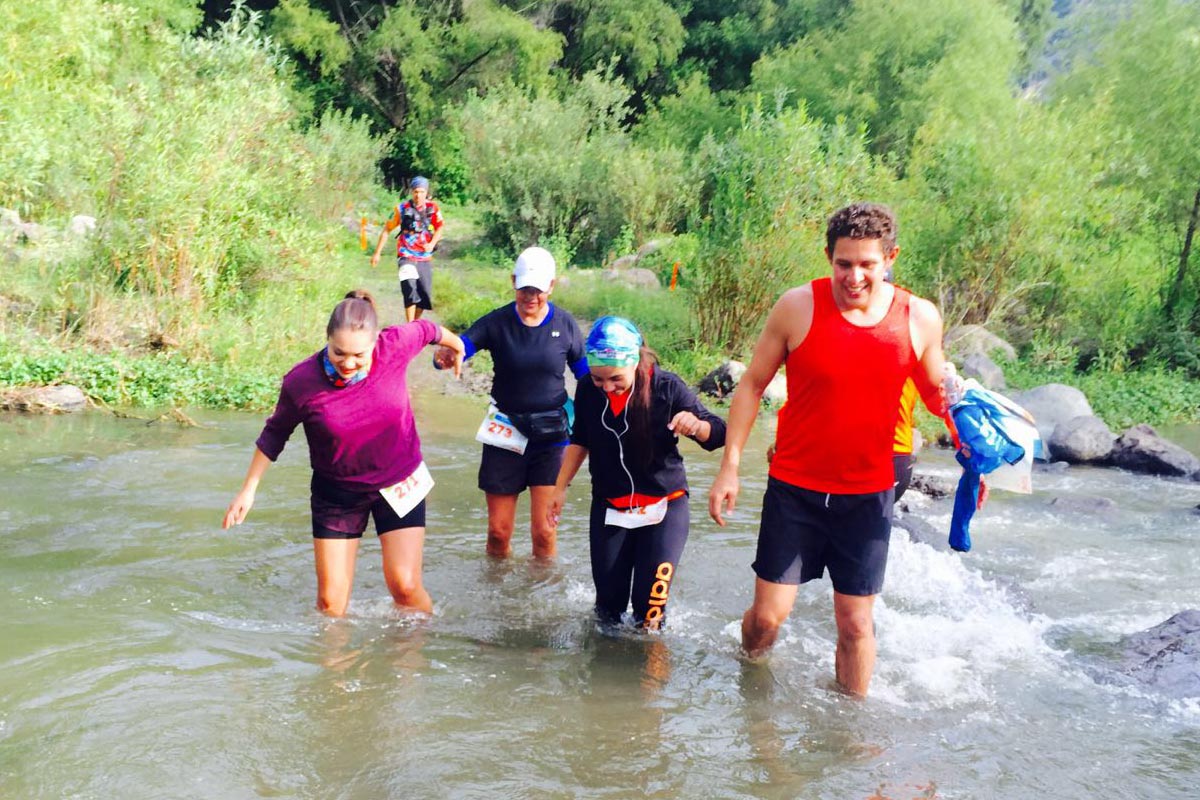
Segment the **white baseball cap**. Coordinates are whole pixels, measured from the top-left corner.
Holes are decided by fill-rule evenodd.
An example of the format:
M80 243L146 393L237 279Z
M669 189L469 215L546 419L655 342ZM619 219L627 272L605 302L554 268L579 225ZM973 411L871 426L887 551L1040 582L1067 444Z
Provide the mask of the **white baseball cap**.
M556 267L553 255L548 251L540 247L530 247L521 252L516 260L513 272L515 289L532 287L544 292L549 291L555 277Z

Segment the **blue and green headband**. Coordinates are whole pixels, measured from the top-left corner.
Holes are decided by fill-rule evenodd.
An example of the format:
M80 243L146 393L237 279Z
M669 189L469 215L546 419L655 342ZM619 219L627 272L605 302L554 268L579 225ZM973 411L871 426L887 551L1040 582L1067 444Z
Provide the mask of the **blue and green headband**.
M635 325L627 319L614 316L603 316L595 322L586 340L586 353L588 365L592 367L600 366L624 367L637 365L640 361L640 349L643 343L642 337Z

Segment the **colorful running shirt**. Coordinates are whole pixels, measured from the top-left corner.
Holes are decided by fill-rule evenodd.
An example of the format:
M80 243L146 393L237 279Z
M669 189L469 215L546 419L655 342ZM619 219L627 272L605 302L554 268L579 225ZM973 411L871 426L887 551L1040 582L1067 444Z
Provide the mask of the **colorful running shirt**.
M874 326L856 326L845 319L834 300L830 277L812 281L813 319L808 335L786 359L788 398L778 415L775 455L768 470L771 476L799 488L834 494L861 494L885 491L894 484L893 445L900 392L918 363L909 332L909 292L898 287L886 315Z
M397 238L397 258L415 261L429 261L432 257L432 251L428 249L434 234L445 224L439 208L435 202L428 200L422 208L415 207L410 199L395 207L392 217L385 224L385 228L389 233L399 227L401 232Z
M657 367L652 373L648 435L640 437L630 431L628 407L617 416L607 404L605 393L589 381L579 381L575 397L575 419L570 443L587 448L593 498L606 499L639 494L652 498L663 498L688 488L683 459L678 450L678 437L666 426L679 411L688 410L711 425L708 441L696 443L705 450L712 451L724 446L726 430L725 421L704 407L683 380L676 375Z
M587 373L583 333L570 313L550 303L546 317L538 326L527 326L520 319L514 302L491 311L477 320L461 335L465 348L465 357L469 358L481 350L488 350L492 355L494 366L492 397L501 412L521 413L551 410L562 406L568 398L564 382L564 371L567 366L577 378L583 378Z
M422 319L400 326L381 329L373 351L369 375L361 381L339 388L329 384L322 366L324 349L295 365L284 378L276 408L267 421L255 445L270 459L275 462L295 428L303 423L312 471L338 488L359 491L377 490L394 484L411 474L423 459L406 383L406 367L425 346L437 342L441 334L437 325Z

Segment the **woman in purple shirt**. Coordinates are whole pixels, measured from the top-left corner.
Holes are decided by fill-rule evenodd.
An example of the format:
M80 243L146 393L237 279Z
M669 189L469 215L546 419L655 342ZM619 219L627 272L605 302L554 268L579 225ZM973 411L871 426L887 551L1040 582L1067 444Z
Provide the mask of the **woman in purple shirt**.
M422 583L422 552L425 527L425 497L432 483L423 461L406 383L407 364L427 345L439 344L454 350L454 375L460 374L464 346L457 335L425 319L380 331L374 301L366 291L353 291L335 307L327 326L327 347L294 366L284 378L275 411L266 422L241 489L228 508L223 521L224 529L242 523L253 504L257 487L268 466L278 458L295 427L303 423L312 465L311 502L319 611L332 616L343 616L350 601L358 543L372 515L381 545L385 580L397 606L429 613L433 604Z

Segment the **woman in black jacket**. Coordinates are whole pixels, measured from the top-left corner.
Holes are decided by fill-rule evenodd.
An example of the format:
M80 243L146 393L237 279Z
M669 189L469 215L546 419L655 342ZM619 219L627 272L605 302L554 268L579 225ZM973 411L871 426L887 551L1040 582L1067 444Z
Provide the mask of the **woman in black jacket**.
M641 628L658 629L664 621L665 609L689 530L688 487L683 461L677 447L679 435L691 438L709 452L724 445L725 421L705 408L679 377L659 367L654 353L644 346L642 336L629 320L608 316L596 321L585 343L591 381L580 381L576 391L574 425L550 505L551 520L556 524L565 500L566 489L586 458L593 485L589 540L597 613L603 622L616 623L632 602L635 621Z

